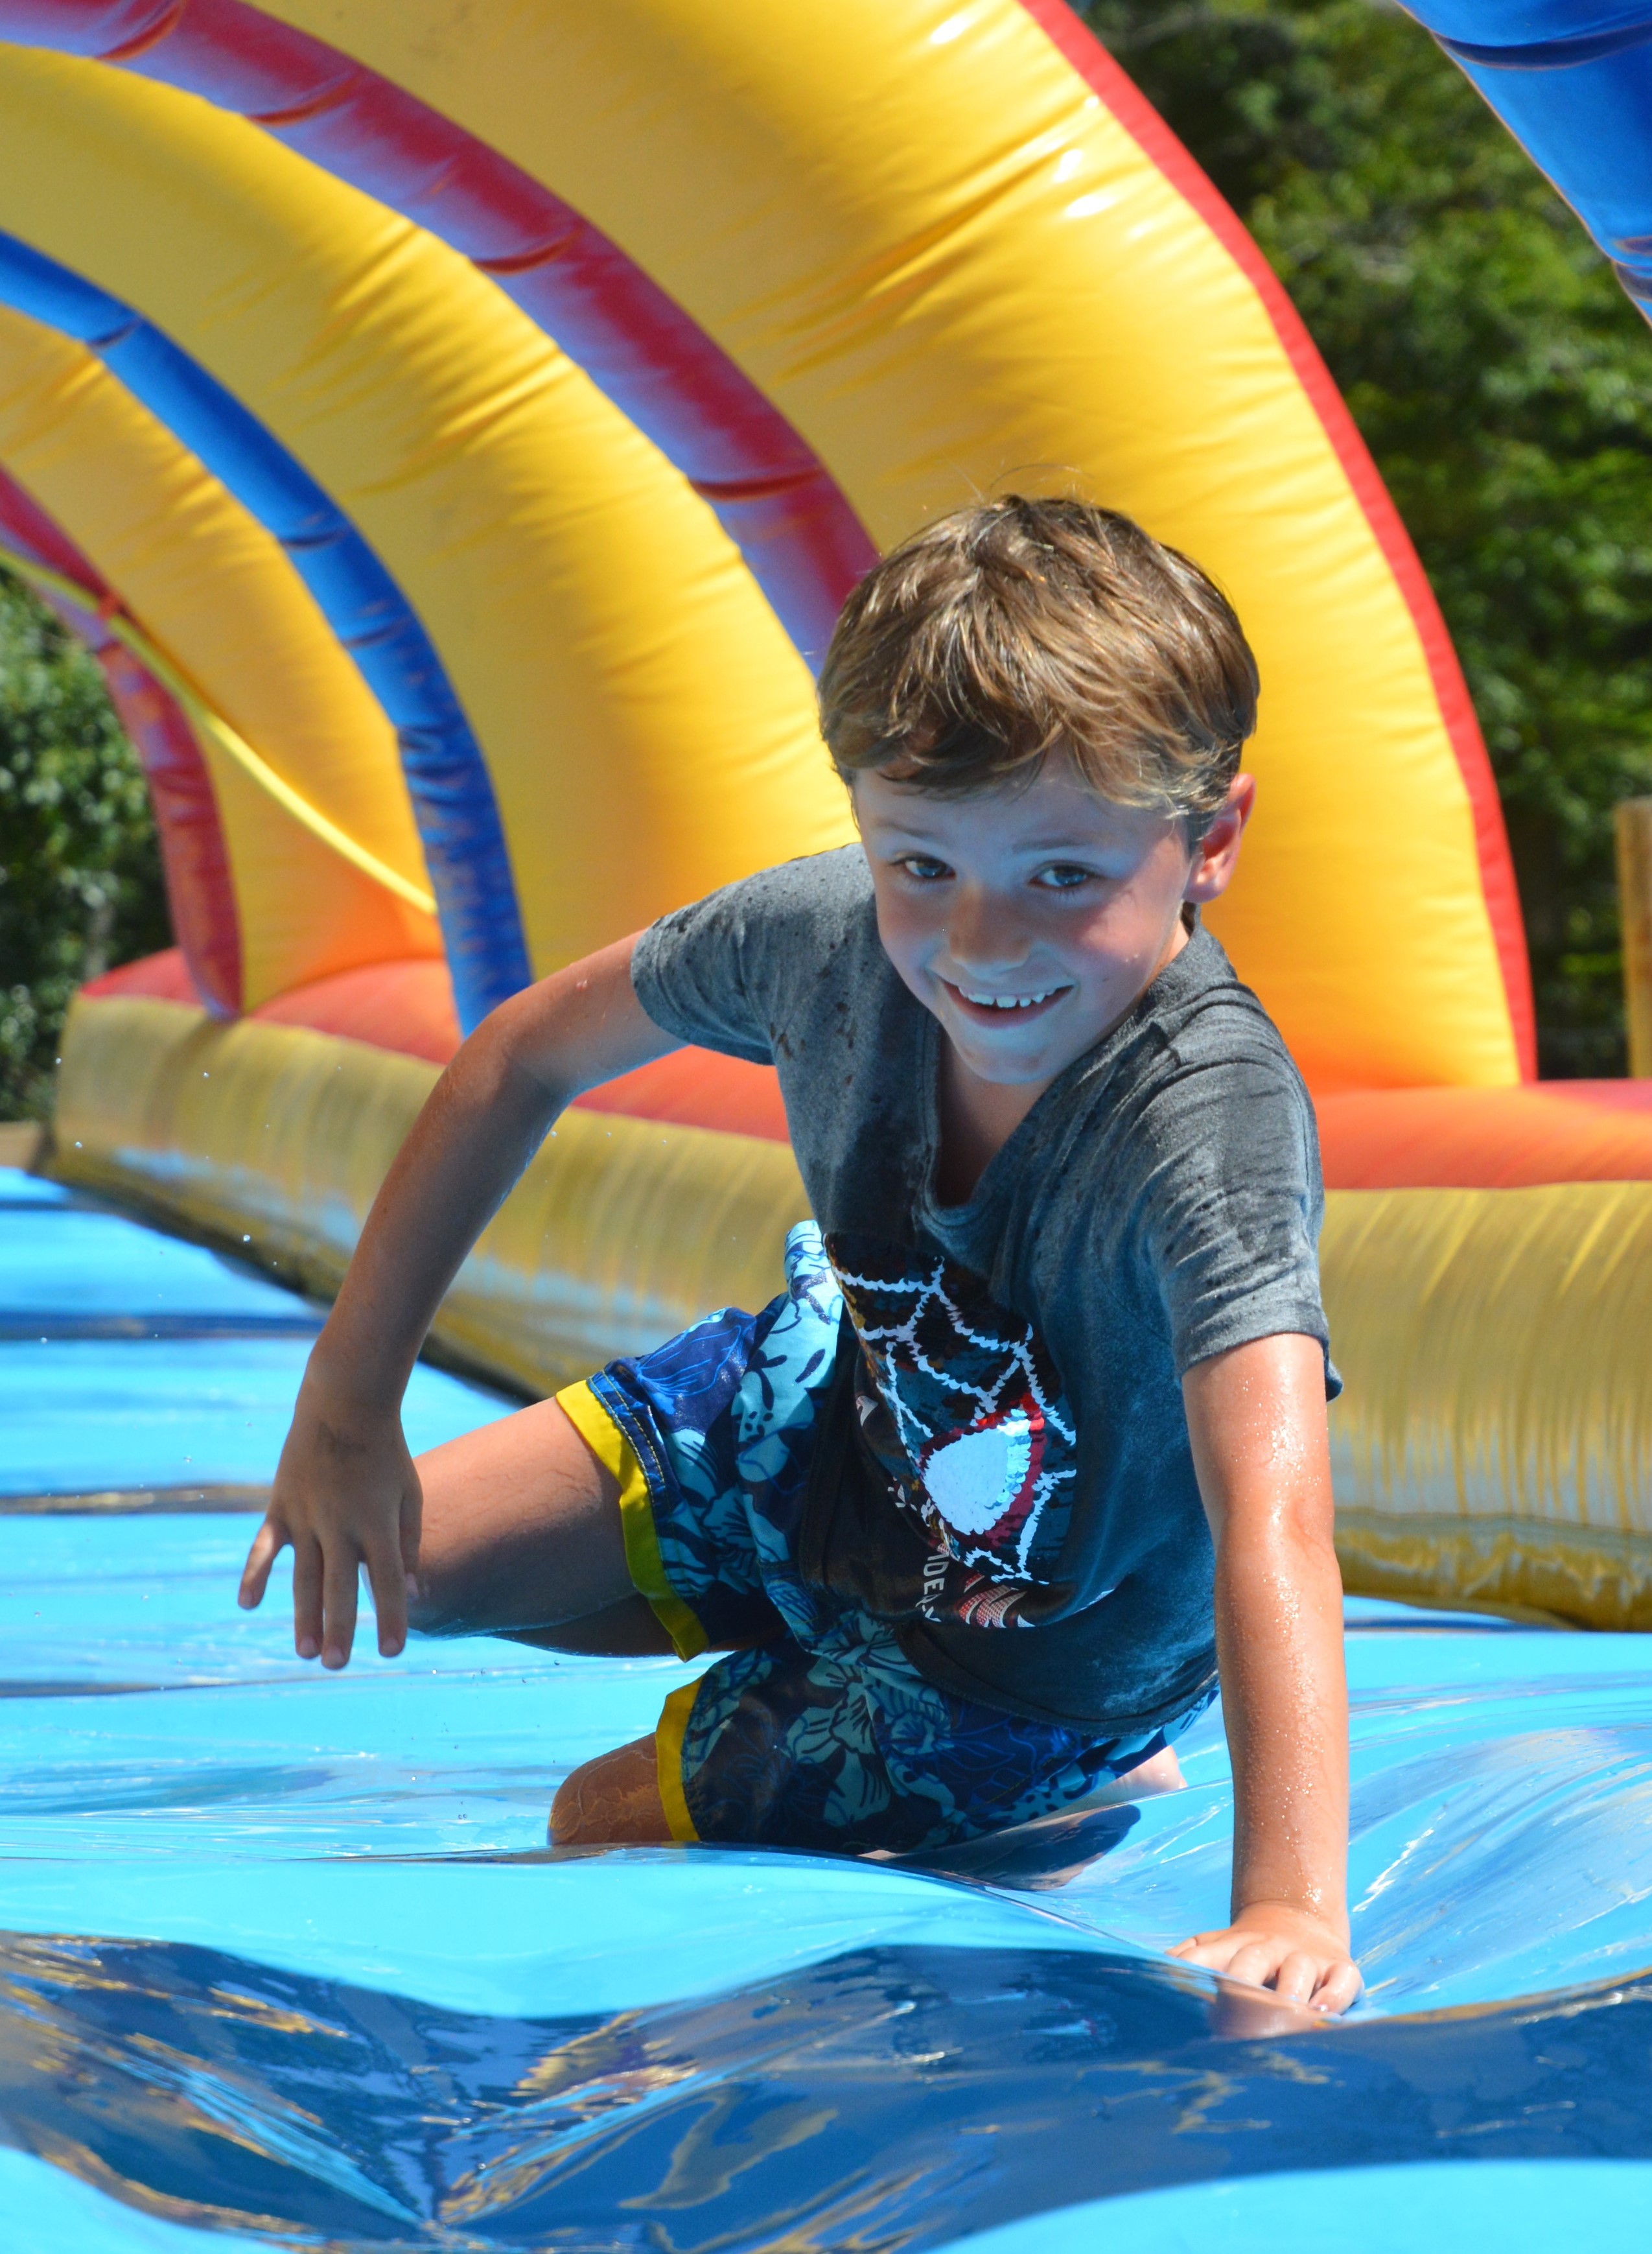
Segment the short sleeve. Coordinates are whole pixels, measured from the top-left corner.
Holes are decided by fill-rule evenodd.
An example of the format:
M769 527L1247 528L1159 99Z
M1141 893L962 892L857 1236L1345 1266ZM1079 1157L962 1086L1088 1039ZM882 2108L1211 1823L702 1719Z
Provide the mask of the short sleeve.
M632 956L631 976L638 1001L653 1022L681 1040L765 1065L773 1061L768 1040L752 1008L741 973L742 917L724 892L660 919L641 934Z
M1263 1338L1290 1333L1313 1336L1326 1351L1327 1399L1341 1392L1341 1381L1330 1362L1328 1330L1320 1287L1318 1250L1324 1202L1317 1138L1310 1098L1287 1057L1258 1046L1183 1071L1154 1095L1143 1122L1152 1174L1142 1193L1142 1233L1164 1306L1178 1375L1200 1361Z
M760 1064L774 1063L775 1045L794 1017L801 987L813 984L847 917L869 890L864 853L853 846L764 870L660 919L640 936L630 970L639 1004L655 1025L681 1040Z

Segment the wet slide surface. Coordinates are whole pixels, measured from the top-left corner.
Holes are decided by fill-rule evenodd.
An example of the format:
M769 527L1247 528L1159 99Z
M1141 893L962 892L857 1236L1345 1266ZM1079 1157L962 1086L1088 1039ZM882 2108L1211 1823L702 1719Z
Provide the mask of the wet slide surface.
M1370 1990L1348 2023L1309 2027L1163 1959L1165 1944L1223 1915L1232 1799L1218 1716L1183 1743L1186 1793L1141 1805L1076 1811L954 1854L945 1870L710 1848L548 1857L545 1811L570 1766L647 1728L686 1670L668 1662L577 1662L483 1640L430 1643L330 1680L291 1656L284 1587L251 1619L234 1609L234 1584L316 1323L314 1307L204 1252L21 1175L0 1172L0 2194L8 2250L223 2247L696 2250L928 2248L984 2233L984 2250L1424 2248L1495 2234L1502 2249L1564 2245L1584 2214L1598 2244L1645 2243L1652 2217L1652 1639L1561 1634L1351 1602L1355 1938ZM409 1402L415 1448L510 1410L509 1400L422 1368Z

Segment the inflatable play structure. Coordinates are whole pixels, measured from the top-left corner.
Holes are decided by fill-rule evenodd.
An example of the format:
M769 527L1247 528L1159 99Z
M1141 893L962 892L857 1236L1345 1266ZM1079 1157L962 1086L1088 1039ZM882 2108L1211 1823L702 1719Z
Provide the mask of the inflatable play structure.
M1367 2244L1289 2234L1284 2206L1149 2210L1172 2180L1399 2161L1436 2236L1406 2238L1389 2194L1357 2194L1371 2246L1442 2243L1495 2215L1508 2245L1562 2243L1582 2170L1600 2222L1645 2217L1642 1991L1496 2018L1511 1995L1620 1977L1652 1957L1642 1797L1652 1668L1623 1632L1652 1625L1652 1082L1539 1083L1519 906L1491 774L1455 656L1406 534L1303 326L1233 214L1062 0L0 0L0 555L95 651L150 782L178 946L86 987L66 1031L48 1184L12 1177L14 1339L238 1339L191 1448L135 1473L143 1389L70 1443L49 1387L0 1506L34 1609L18 1679L94 1691L282 1681L278 1629L230 1657L196 1582L227 1572L267 1468L298 1356L400 1138L461 1035L520 986L727 879L851 834L816 729L811 680L846 590L891 542L980 491L1081 490L1131 512L1223 583L1260 658L1259 807L1239 881L1211 921L1282 1027L1314 1092L1327 1171L1325 1285L1346 1395L1334 1413L1340 1548L1354 1606L1357 1938L1381 2008L1441 2014L1425 2058L1397 2020L1265 2048L1209 2033L1210 1988L1151 1956L1215 1902L1225 1846L1219 1727L1188 1746L1186 1802L1152 1821L1123 1809L926 1875L752 1856L734 1891L692 1854L563 1866L556 1914L574 1949L550 1983L525 1814L550 1796L524 1746L556 1698L562 1764L651 1725L661 1670L449 1651L418 1694L457 1748L494 1670L470 1813L340 1816L348 1722L223 1721L178 1759L162 1866L125 1844L64 1903L47 1876L6 1886L11 1933L141 1938L7 1943L6 1994L51 2035L52 2104L24 2073L5 2178L48 2244L627 2246L932 2244L1007 2219L1004 2249L1088 2244L1085 2200L1107 2198L1124 2246ZM766 1299L802 1197L772 1074L689 1050L581 1100L478 1247L441 1314L436 1348L470 1376L542 1393L724 1303ZM1421 13L1591 225L1633 294L1652 298L1651 26L1639 4L1428 0ZM85 2060L136 2078L154 2168L72 2096ZM18 1774L61 1774L78 1821L111 1789L41 1724ZM855 2155L892 2089L911 2136L857 2208ZM504 1404L430 1370L422 1432L457 1430ZM1001 2050L966 2103L935 2063L990 2026ZM1039 2107L1080 2085L1098 2144L1058 2138ZM1499 2128L1491 2089L1557 2122L1552 2146ZM222 1795L298 1794L241 1830L211 1815ZM158 1576L148 1644L116 1598L139 1571ZM1103 2026L1074 2085L1050 2029ZM408 2155L445 2119L439 2198ZM201 1245L228 1247L262 1272L229 1284ZM465 1960L429 1942L429 1923L486 1937ZM113 2190L158 2236L107 2235ZM997 2135L990 2196L957 2155ZM1530 2154L1570 2163L1566 2194L1522 2172ZM1564 1854L1522 1831L1535 1793ZM1617 1784L1574 1785L1586 1740ZM368 1915L356 1858L388 1853ZM830 2120L843 2151L802 2192ZM1064 2204L1068 2237L1014 2221ZM771 2033L756 2000L796 1975ZM366 1664L355 1718L389 1686Z
M0 549L98 651L151 778L179 947L88 989L65 1040L55 1162L63 1179L120 1189L324 1287L335 1280L396 1143L460 1032L519 985L739 873L846 837L847 810L817 742L809 680L843 595L880 547L977 490L1055 484L1101 494L1199 557L1230 591L1260 655L1259 808L1241 881L1212 920L1288 1037L1319 1102L1328 1178L1326 1281L1348 1388L1335 1428L1344 1564L1354 1586L1616 1626L1652 1625L1652 1110L1638 1084L1537 1086L1520 914L1491 775L1455 658L1407 537L1306 332L1230 212L1061 0L772 10L738 0L460 9L444 0L254 7L227 0L0 0ZM723 1300L760 1301L802 1198L768 1074L691 1052L585 1099L477 1251L438 1333L472 1365L546 1390ZM1614 33L1586 73L1504 72L1472 44L1441 23L1481 80L1522 89L1514 120L1545 156L1532 89L1577 88L1650 51ZM1602 138L1572 131L1564 153L1606 165Z

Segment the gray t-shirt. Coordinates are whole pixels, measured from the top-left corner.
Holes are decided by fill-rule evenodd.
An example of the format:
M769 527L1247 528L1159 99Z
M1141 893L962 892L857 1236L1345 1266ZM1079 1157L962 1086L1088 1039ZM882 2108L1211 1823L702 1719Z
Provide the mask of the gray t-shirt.
M637 943L633 983L647 1015L680 1040L777 1068L797 1162L858 1338L857 1453L871 1469L832 1544L829 1580L894 1621L913 1663L947 1689L1013 1712L1124 1736L1182 1712L1214 1677L1213 1553L1191 1455L1179 1379L1194 1362L1282 1332L1328 1340L1316 1267L1323 1198L1313 1109L1278 1033L1214 939L1200 928L1116 1028L1046 1088L961 1206L936 1202L938 1023L902 984L880 945L864 854L853 846L768 870L661 920Z

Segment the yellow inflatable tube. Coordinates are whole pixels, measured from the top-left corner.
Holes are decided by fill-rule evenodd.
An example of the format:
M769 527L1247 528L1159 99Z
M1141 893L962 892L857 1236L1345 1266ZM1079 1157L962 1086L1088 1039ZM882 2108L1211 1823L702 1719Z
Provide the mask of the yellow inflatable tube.
M777 16L765 0L542 0L490 14L447 0L276 0L263 12L343 48L500 150L604 228L690 312L802 432L884 544L983 488L1074 482L1191 551L1230 592L1258 651L1264 682L1259 809L1242 878L1214 920L1318 1088L1515 1081L1518 1054L1477 851L1475 812L1446 719L1478 747L1459 679L1422 579L1403 592L1378 517L1416 570L1362 450L1335 441L1250 273L1055 42L1060 7L1014 0L807 0Z
M1652 1182L1586 1180L1515 1189L1346 1190L1330 1193L1320 1256L1335 1354L1349 1383L1332 1418L1338 1544L1348 1586L1381 1594L1557 1616L1600 1628L1652 1628L1652 1391L1647 1385L1647 1340L1652 1337Z
M416 608L481 742L502 816L534 969L542 973L738 873L848 835L846 805L819 748L807 672L706 506L538 330L464 258L242 123L186 96L88 63L0 48L0 132L9 153L0 192L0 227L144 313L257 415L359 527ZM615 851L614 808L624 808L624 851Z
M0 307L0 462L73 539L200 696L289 787L411 886L428 884L389 726L277 544L84 346ZM357 964L441 952L435 920L353 866L256 784L212 734L197 727L224 831L241 934L244 1006Z

